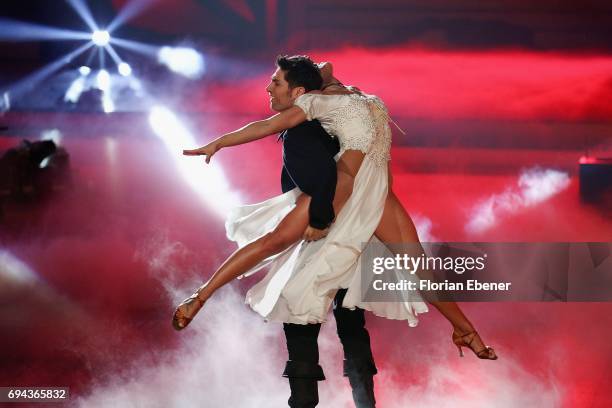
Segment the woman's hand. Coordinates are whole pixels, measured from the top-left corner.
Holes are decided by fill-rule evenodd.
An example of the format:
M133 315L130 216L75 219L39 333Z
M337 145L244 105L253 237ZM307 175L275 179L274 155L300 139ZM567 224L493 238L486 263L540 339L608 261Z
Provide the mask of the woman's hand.
M196 156L205 155L206 157L205 162L209 163L212 157L221 147L214 141L204 146L196 149L187 150L183 150L183 155L190 156Z

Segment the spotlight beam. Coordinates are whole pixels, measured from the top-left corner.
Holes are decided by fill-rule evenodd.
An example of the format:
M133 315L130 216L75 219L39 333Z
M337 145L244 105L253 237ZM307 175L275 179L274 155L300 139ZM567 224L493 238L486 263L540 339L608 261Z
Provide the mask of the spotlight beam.
M83 0L65 0L75 11L87 25L92 32L99 29L92 16L91 12L86 4Z
M103 48L102 47L98 47L98 51L100 68L103 69L105 68L105 53Z
M0 18L0 40L20 41L43 40L41 41L60 40L89 40L90 35L86 33L72 30L63 29L30 23L23 22L15 20Z
M8 92L14 95L27 91L40 82L68 63L74 58L93 46L93 43L89 42L68 53L17 82L10 86L1 93Z
M90 66L92 61L95 56L97 47L92 47L90 51L89 52L85 65L88 66Z
M110 23L107 27L107 31L111 32L118 28L118 27L142 12L145 8L159 0L130 0L120 11Z
M174 159L181 173L187 182L200 197L204 201L221 217L225 217L229 209L241 203L240 194L232 190L221 165L218 161L215 165L203 165L202 160L187 160L180 155L183 147L197 144L194 137L175 114L166 108L158 106L151 109L149 117L149 122L153 131L163 142Z
M109 45L103 46L112 58L116 65L118 65L122 63L123 62L122 60L116 52L111 45Z
M111 38L111 43L120 47L123 47L130 50L153 58L157 58L160 47L154 46L148 44L135 41L122 39L118 38Z
M40 282L40 277L28 266L10 252L0 248L0 265L2 266L0 269L0 280L4 282L11 282L25 284L30 284L34 282Z

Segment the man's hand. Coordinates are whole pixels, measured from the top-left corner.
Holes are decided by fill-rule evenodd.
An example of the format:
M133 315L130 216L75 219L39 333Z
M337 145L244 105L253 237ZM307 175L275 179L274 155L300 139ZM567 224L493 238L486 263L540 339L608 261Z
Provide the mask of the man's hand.
M329 228L323 229L319 229L309 226L308 226L305 231L303 235L303 239L306 241L310 242L311 241L315 241L325 237L328 233L329 232Z
M220 148L217 143L214 141L202 147L197 149L187 150L183 150L183 155L206 155L206 163L209 163L212 157Z

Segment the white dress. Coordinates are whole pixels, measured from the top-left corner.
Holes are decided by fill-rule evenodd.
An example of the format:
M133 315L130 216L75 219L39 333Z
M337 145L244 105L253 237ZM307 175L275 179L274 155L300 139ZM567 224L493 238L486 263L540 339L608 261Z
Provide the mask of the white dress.
M324 322L338 288L349 288L342 306L352 309L358 307L390 319L407 320L410 326L418 324L417 314L427 311L427 307L418 294L414 294L400 302L362 302L361 286L371 282L362 282L359 260L365 245L371 243L381 244L373 235L382 215L388 189L387 162L390 158L391 136L388 113L382 101L377 96L355 93L346 95L303 94L294 103L305 112L308 120L318 119L325 130L333 137L337 137L340 145L339 157L347 150L360 150L365 156L354 182L353 192L333 223L326 238L315 242L300 241L281 253L262 262L244 275L249 275L264 267L270 267L265 277L248 291L245 302L268 321L303 324ZM258 204L238 207L231 212L226 221L227 236L241 247L273 230L288 212L292 210L301 191L297 188Z

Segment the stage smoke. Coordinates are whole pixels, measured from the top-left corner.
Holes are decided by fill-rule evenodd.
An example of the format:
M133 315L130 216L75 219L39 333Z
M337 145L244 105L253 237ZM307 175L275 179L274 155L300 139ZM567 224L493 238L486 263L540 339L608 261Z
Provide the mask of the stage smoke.
M468 222L465 227L467 233L481 233L495 225L499 219L518 212L528 207L539 204L567 188L570 183L569 174L555 170L535 168L526 171L521 174L516 186L510 187L502 193L494 194L478 203L471 211Z

